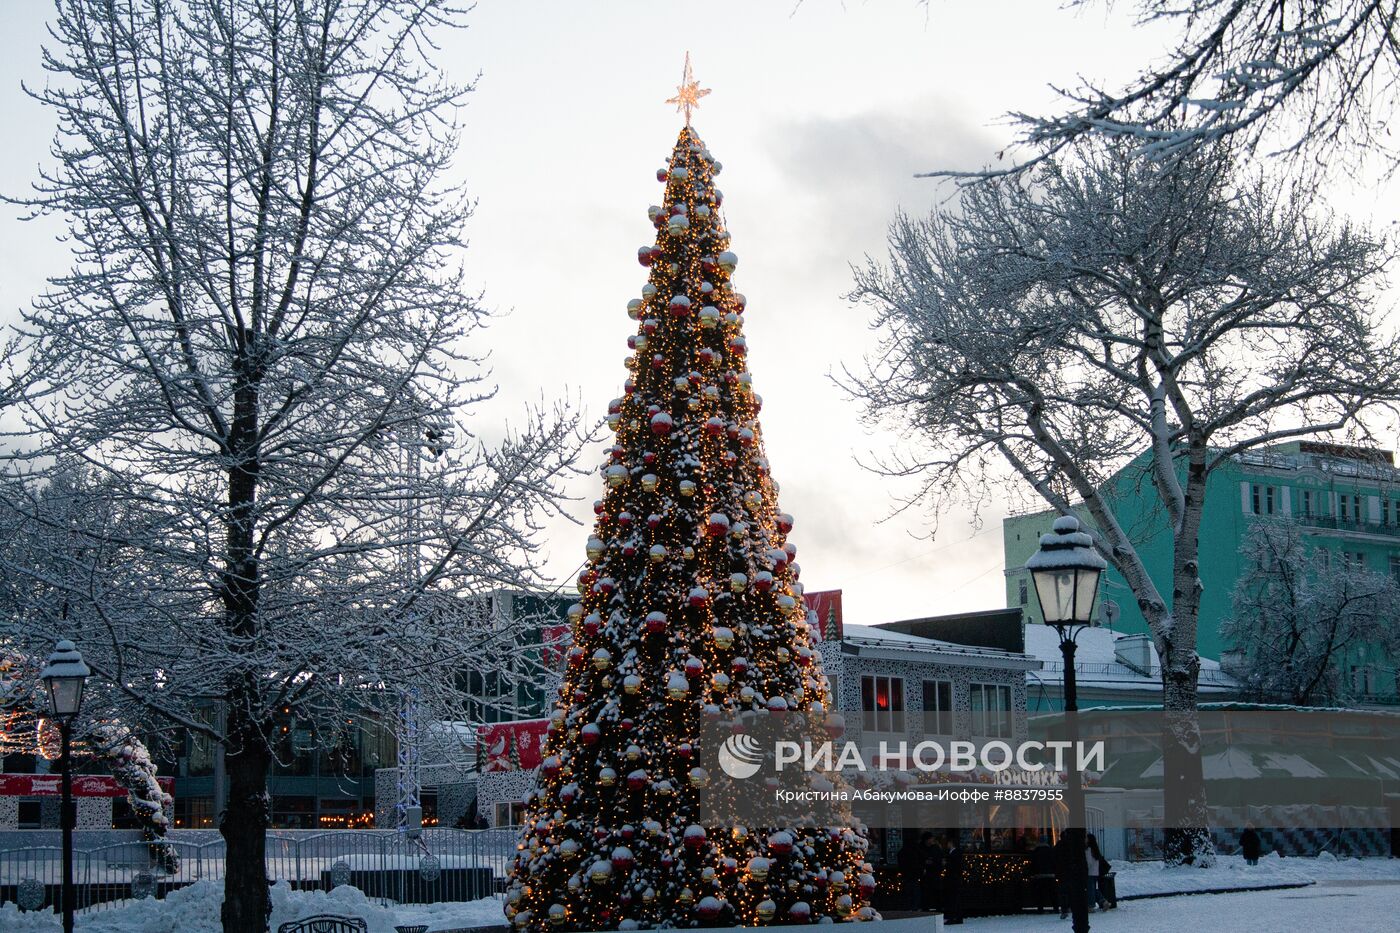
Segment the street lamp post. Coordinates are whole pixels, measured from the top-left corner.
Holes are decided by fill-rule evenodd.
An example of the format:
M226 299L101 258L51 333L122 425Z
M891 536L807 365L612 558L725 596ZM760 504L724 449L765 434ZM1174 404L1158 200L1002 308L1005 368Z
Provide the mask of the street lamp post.
M1079 529L1079 521L1071 515L1055 520L1052 532L1041 536L1039 549L1025 564L1032 578L1045 623L1057 629L1064 663L1063 698L1066 715L1066 740L1071 743L1066 780L1066 800L1069 816L1066 834L1073 857L1068 868L1069 899L1074 933L1085 933L1089 930L1088 911L1085 798L1078 763L1077 687L1075 670L1076 636L1089 623L1099 584L1107 562L1094 550L1091 537Z
M62 773L61 825L63 858L62 897L62 923L64 933L72 933L74 925L74 907L72 835L77 821L72 793L71 729L73 721L81 708L85 683L91 672L73 643L66 639L58 642L40 676L47 690L51 717L58 722L61 740L60 762Z

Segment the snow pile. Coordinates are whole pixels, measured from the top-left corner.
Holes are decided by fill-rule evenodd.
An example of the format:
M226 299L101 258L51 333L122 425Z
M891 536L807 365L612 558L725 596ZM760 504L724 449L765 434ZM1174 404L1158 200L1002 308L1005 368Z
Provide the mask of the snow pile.
M504 923L500 900L489 898L467 903L380 906L354 887L342 886L330 891L295 891L283 881L271 889L273 909L269 928L275 930L280 924L319 913L366 919L370 933L395 933L394 925L427 924L429 931ZM222 880L204 880L173 892L163 900L150 899L127 901L118 906L80 913L76 918L76 928L84 933L221 933L220 911L223 884ZM60 928L58 916L50 912L21 913L13 903L0 906L0 929L7 933L56 933Z
M1400 882L1400 860L1377 858L1339 858L1326 851L1315 858L1284 858L1273 852L1260 858L1258 866L1248 866L1240 856L1218 856L1216 864L1208 868L1168 865L1161 862L1130 863L1121 861L1114 863L1117 891L1120 898L1138 895L1158 895L1226 889L1256 888L1333 881L1376 880Z

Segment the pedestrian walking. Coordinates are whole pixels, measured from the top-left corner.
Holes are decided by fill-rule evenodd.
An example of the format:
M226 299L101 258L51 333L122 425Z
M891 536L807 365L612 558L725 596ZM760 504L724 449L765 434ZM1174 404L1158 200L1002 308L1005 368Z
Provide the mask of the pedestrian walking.
M1087 834L1085 853L1087 873L1088 901L1091 909L1107 909L1108 901L1100 890L1099 879L1111 872L1111 866L1107 859L1103 856L1097 840L1094 834Z

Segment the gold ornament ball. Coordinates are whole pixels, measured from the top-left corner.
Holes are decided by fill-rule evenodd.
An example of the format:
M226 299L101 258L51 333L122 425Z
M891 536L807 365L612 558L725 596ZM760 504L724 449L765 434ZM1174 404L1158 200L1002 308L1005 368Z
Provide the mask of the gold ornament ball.
M557 926L563 924L566 918L566 910L564 905L556 903L550 907L548 915L550 923Z
M623 681L623 688L625 693L629 695L636 695L639 691L641 684L640 678L636 675L627 675Z
M776 904L770 899L765 899L757 906L757 914L760 920L767 922L771 920L776 912Z
M659 484L659 478L653 474L645 474L641 480L643 489L647 492L655 492Z
M678 899L680 904L687 906L694 902L694 893L690 888L686 887L679 892Z
M616 782L617 775L615 770L611 768L604 768L599 773L598 779L600 786L609 787L613 786Z
M695 494L697 487L693 481L687 480L682 480L679 485L679 490L682 496L691 497Z
M732 630L726 627L717 627L713 633L713 638L717 647L721 649L728 649L733 645L734 639L734 635Z

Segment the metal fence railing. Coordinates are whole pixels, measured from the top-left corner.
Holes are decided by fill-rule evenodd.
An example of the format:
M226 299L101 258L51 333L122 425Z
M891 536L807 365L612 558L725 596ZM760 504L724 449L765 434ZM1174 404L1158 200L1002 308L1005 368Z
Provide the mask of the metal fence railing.
M268 879L302 889L326 889L349 883L382 903L427 903L466 901L499 896L516 850L518 829L502 828L479 830L425 829L419 842L404 840L391 830L271 831L265 849ZM184 840L178 830L164 841L178 857L178 871L163 871L146 843L134 839L74 849L75 910L96 909L135 897L157 897L200 880L224 878L225 852L223 839L205 834ZM62 850L55 846L42 845L0 849L0 904L16 903L25 909L57 909L61 906Z

